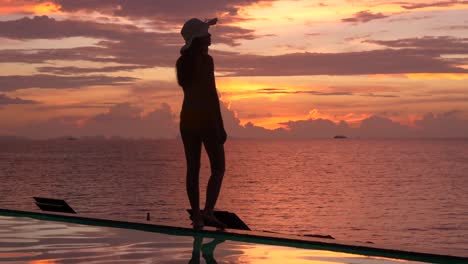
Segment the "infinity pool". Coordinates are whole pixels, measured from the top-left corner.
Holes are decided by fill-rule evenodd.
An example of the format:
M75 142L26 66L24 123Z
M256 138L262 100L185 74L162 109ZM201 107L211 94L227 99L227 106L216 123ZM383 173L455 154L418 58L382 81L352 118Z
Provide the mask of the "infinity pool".
M49 264L54 263L183 263L281 263L352 264L431 263L425 262L406 261L399 259L376 257L332 251L321 249L304 249L292 247L235 241L218 236L210 238L205 237L201 234L185 234L181 233L174 235L121 228L85 225L74 223L37 219L28 217L0 216L0 262L5 263Z

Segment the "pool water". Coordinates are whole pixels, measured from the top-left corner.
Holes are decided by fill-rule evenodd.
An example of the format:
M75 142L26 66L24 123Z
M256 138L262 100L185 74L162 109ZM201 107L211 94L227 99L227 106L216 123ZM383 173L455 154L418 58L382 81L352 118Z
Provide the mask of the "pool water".
M290 247L249 243L197 236L171 235L159 233L117 228L84 225L72 223L40 220L27 217L0 216L0 263L7 263L50 264L55 263L197 263L274 263L351 264L361 264L424 263L396 259L373 257L361 255L336 252L324 250L302 249Z

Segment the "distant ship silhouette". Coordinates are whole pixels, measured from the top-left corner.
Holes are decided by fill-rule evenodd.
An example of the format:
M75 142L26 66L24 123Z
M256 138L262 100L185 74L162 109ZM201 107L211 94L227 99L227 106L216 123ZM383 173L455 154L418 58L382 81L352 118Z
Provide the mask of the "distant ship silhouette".
M336 139L347 139L347 137L343 135L337 135L333 138Z

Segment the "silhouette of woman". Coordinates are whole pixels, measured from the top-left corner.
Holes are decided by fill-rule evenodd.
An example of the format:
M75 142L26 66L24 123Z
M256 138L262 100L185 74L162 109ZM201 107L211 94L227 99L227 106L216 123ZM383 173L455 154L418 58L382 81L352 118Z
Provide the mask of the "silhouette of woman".
M211 36L208 32L209 26L216 24L217 18L205 22L194 18L187 21L182 28L181 33L186 43L181 49L179 58L176 65L178 83L183 88L184 98L180 118L180 130L184 146L187 168L186 188L192 211L192 224L194 229L200 229L206 224L224 228L225 224L218 220L212 213L220 191L225 170L224 144L227 137L224 127L220 109L220 105L215 83L213 58L208 54L208 48L211 44ZM210 160L211 174L207 188L205 208L201 213L199 203L199 174L202 143L203 144Z

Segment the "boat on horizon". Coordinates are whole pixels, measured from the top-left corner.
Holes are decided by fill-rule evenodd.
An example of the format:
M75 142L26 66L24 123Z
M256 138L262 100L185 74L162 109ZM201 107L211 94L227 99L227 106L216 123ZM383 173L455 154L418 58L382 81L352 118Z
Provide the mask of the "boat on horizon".
M334 139L346 139L349 138L343 135L336 135L335 137L334 135Z

